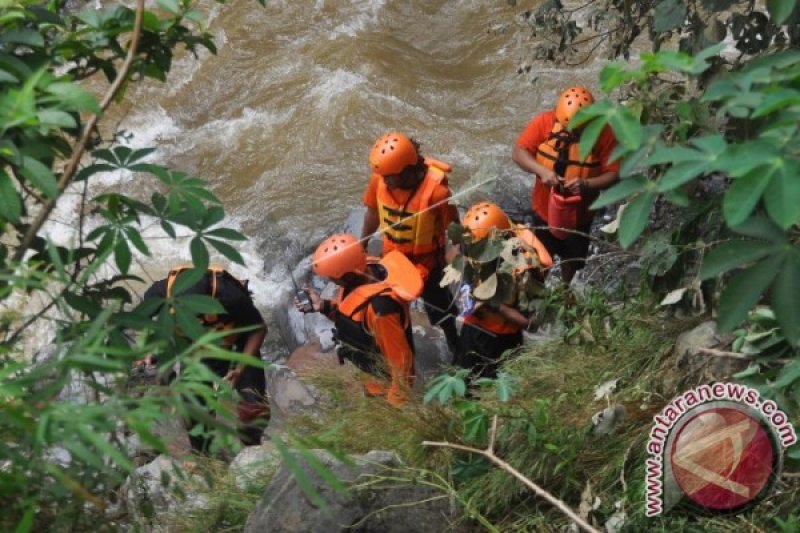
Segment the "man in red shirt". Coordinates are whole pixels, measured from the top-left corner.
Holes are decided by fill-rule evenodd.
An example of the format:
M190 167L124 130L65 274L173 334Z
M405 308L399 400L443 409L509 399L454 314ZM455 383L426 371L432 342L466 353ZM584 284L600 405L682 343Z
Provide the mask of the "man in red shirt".
M569 284L578 269L583 268L589 247L589 234L594 213L588 208L601 192L618 181L619 161L609 162L609 157L617 143L612 130L606 125L590 153L584 160L579 157L580 127L575 132L568 129L570 121L581 107L592 104L594 100L590 92L582 87L572 87L562 93L554 110L546 111L534 117L520 135L512 152L512 158L520 168L537 176L531 198L536 226L546 226L550 229L537 229L536 234L551 254L560 256L562 279Z

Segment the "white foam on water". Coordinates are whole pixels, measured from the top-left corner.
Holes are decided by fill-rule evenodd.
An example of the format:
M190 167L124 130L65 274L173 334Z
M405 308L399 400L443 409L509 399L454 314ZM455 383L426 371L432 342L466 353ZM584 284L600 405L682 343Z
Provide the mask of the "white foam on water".
M350 2L349 7L353 9L354 13L349 20L338 25L329 32L328 38L332 40L340 36L354 37L360 32L369 26L373 26L377 25L380 13L385 4L385 0L365 0ZM324 1L318 0L317 4L323 3Z
M120 124L120 128L134 134L128 145L132 148L155 147L166 141L173 142L181 140L183 132L176 124L174 120L161 105L156 105L142 109L142 111L135 114L128 115L124 121Z
M335 103L341 95L349 94L352 90L366 82L365 78L359 74L347 70L339 69L332 71L323 71L310 91L308 96L316 107L325 110L329 109L332 103Z

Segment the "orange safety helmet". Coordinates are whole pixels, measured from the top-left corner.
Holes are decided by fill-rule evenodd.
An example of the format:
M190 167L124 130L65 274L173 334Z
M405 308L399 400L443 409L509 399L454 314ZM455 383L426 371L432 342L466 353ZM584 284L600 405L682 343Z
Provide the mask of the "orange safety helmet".
M407 166L416 164L419 159L419 155L414 145L408 137L401 133L397 132L392 132L381 137L377 140L370 153L369 158L370 166L374 172L383 176L400 174Z
M312 258L313 268L317 275L330 278L339 278L348 273L359 273L364 272L367 262L366 253L358 239L350 234L342 233L333 235L321 243L314 253Z
M560 96L555 109L556 117L561 124L566 127L571 119L578 111L581 107L590 105L595 102L592 95L585 87L571 87L564 91Z
M492 228L496 228L500 230L506 230L511 228L512 224L509 218L501 208L495 204L490 202L481 202L470 207L464 216L463 221L463 226L470 232L474 239L479 240L484 238L491 232Z

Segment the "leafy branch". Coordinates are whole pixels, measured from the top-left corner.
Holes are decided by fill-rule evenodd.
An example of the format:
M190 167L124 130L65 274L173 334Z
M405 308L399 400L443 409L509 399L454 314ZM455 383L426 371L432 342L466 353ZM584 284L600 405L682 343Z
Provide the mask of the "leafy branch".
M114 81L109 88L99 106L99 110L93 113L85 125L83 133L72 151L72 155L67 163L57 184L59 194L63 192L72 182L81 159L91 141L102 113L106 110L128 79L128 74L135 57L141 32L144 9L144 0L137 0L135 14L135 19L126 57ZM57 202L57 195L47 200L21 240L12 258L16 262L21 260L55 207Z

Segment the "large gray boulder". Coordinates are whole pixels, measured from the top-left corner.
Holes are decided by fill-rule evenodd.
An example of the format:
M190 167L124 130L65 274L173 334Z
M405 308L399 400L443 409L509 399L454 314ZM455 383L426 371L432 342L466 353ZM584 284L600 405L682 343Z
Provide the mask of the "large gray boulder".
M136 469L127 479L120 490L123 500L126 504L133 523L149 531L165 531L164 519L167 514L185 514L209 507L209 500L206 494L208 487L202 477L186 472L182 464L165 455L160 455L153 461Z
M257 446L250 446L243 448L230 464L229 469L237 488L241 490L247 490L261 484L262 487L266 485L268 480L276 470L280 462L280 456L272 443L268 441Z
M345 493L339 493L317 475L314 471L300 456L296 456L298 462L328 506L324 511L310 502L287 467L282 464L244 527L246 533L282 532L293 531L329 533L336 532L425 533L435 531L466 531L470 528L458 522L462 514L451 503L444 493L433 487L414 483L415 472L404 469L394 452L372 451L364 455L352 457L353 465L344 464L325 451L313 451L317 458L341 481L349 488ZM408 479L401 483L395 479Z

